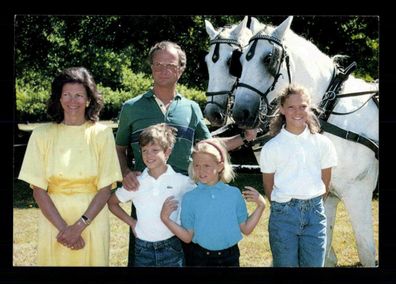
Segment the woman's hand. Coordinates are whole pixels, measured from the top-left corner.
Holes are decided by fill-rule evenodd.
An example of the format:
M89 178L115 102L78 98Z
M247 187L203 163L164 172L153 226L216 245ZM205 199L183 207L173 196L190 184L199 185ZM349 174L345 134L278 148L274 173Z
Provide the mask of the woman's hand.
M82 232L86 225L80 220L78 220L75 224L68 226L63 230L58 233L57 237L57 241L67 247L71 249L80 249L84 247L85 243L81 235Z
M81 236L77 239L77 242L73 244L61 243L63 245L73 250L77 250L81 249L85 246L85 242Z

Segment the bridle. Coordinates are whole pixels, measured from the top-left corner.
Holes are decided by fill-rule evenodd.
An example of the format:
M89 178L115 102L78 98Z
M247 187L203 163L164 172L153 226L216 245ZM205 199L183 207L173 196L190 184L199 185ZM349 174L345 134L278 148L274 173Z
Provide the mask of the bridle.
M236 46L238 48L233 51L229 68L230 74L236 78L235 82L232 86L230 90L222 90L214 92L206 92L206 96L211 98L211 100L207 100L207 104L214 104L224 111L225 116L229 118L232 107L232 95L237 86L239 77L240 77L241 67L238 66L239 58L241 56L243 48L241 44L237 40L221 38L220 35L221 31L218 36L214 39L210 41L210 45L216 45L211 59L213 63L217 62L219 58L219 54L220 44L227 44ZM215 101L214 102L214 97L219 95L227 95L227 101L226 106L222 105ZM227 123L225 119L223 124Z
M249 44L253 42L246 56L246 60L249 61L252 59L255 54L256 47L258 40L265 40L274 46L273 47L271 53L269 55L268 70L274 79L270 87L264 92L262 92L254 87L248 84L241 82L237 82L237 87L243 87L248 89L258 94L261 99L259 112L260 116L260 121L264 123L264 117L272 117L278 100L274 99L270 104L267 97L268 93L274 90L280 76L283 75L280 71L282 65L285 60L288 75L289 83L290 84L292 80L290 70L289 57L283 44L278 38L265 34L264 35L265 29L263 30L259 32L249 40Z

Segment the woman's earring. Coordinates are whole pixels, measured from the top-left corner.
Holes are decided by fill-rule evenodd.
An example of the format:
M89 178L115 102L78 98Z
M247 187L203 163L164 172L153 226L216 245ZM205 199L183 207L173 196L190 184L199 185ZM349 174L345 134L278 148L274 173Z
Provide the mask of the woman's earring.
M89 107L90 103L90 101L87 101L86 103L86 107Z

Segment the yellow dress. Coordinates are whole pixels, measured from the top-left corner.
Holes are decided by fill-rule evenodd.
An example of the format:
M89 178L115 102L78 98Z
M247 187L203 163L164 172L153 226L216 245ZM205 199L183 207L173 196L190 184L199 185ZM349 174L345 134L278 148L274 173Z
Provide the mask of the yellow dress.
M70 225L75 223L86 210L99 189L109 185L116 188L116 181L121 181L122 177L115 146L114 138L111 128L99 123L87 122L79 126L70 126L62 124L50 123L37 127L31 135L26 151L20 173L18 178L47 191L63 219ZM72 250L58 243L56 239L58 231L40 211L38 235L38 255L37 264L41 266L109 266L109 245L110 233L108 209L107 204L81 234L85 242L85 248L78 250Z

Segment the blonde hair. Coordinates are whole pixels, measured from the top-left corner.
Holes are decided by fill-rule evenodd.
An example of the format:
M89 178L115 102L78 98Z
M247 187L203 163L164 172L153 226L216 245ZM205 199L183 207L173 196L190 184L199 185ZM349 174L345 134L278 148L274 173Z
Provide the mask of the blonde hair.
M286 119L284 115L279 111L281 106L284 106L285 102L291 95L300 94L307 103L308 107L308 113L307 122L306 122L310 132L313 134L319 132L320 132L320 124L319 120L313 111L317 111L319 114L319 110L313 106L311 101L311 97L307 89L301 86L295 84L291 84L284 88L281 93L278 97L278 104L276 110L277 115L271 120L269 127L269 133L272 137L278 134L282 128L283 125L286 124Z
M139 137L139 144L141 148L152 143L156 143L162 147L165 150L169 148L173 148L174 144L175 144L176 138L177 129L168 125L164 123L160 123L148 127L144 129L141 133Z
M235 177L235 173L232 167L231 162L230 156L225 147L224 143L220 140L216 138L212 138L210 139L204 140L197 143L193 149L192 156L194 160L194 154L201 153L210 154L218 162L223 164L223 170L219 174L219 179L225 183L232 181ZM198 178L195 173L193 165L193 160L189 165L188 171L190 176L193 180L197 182Z

